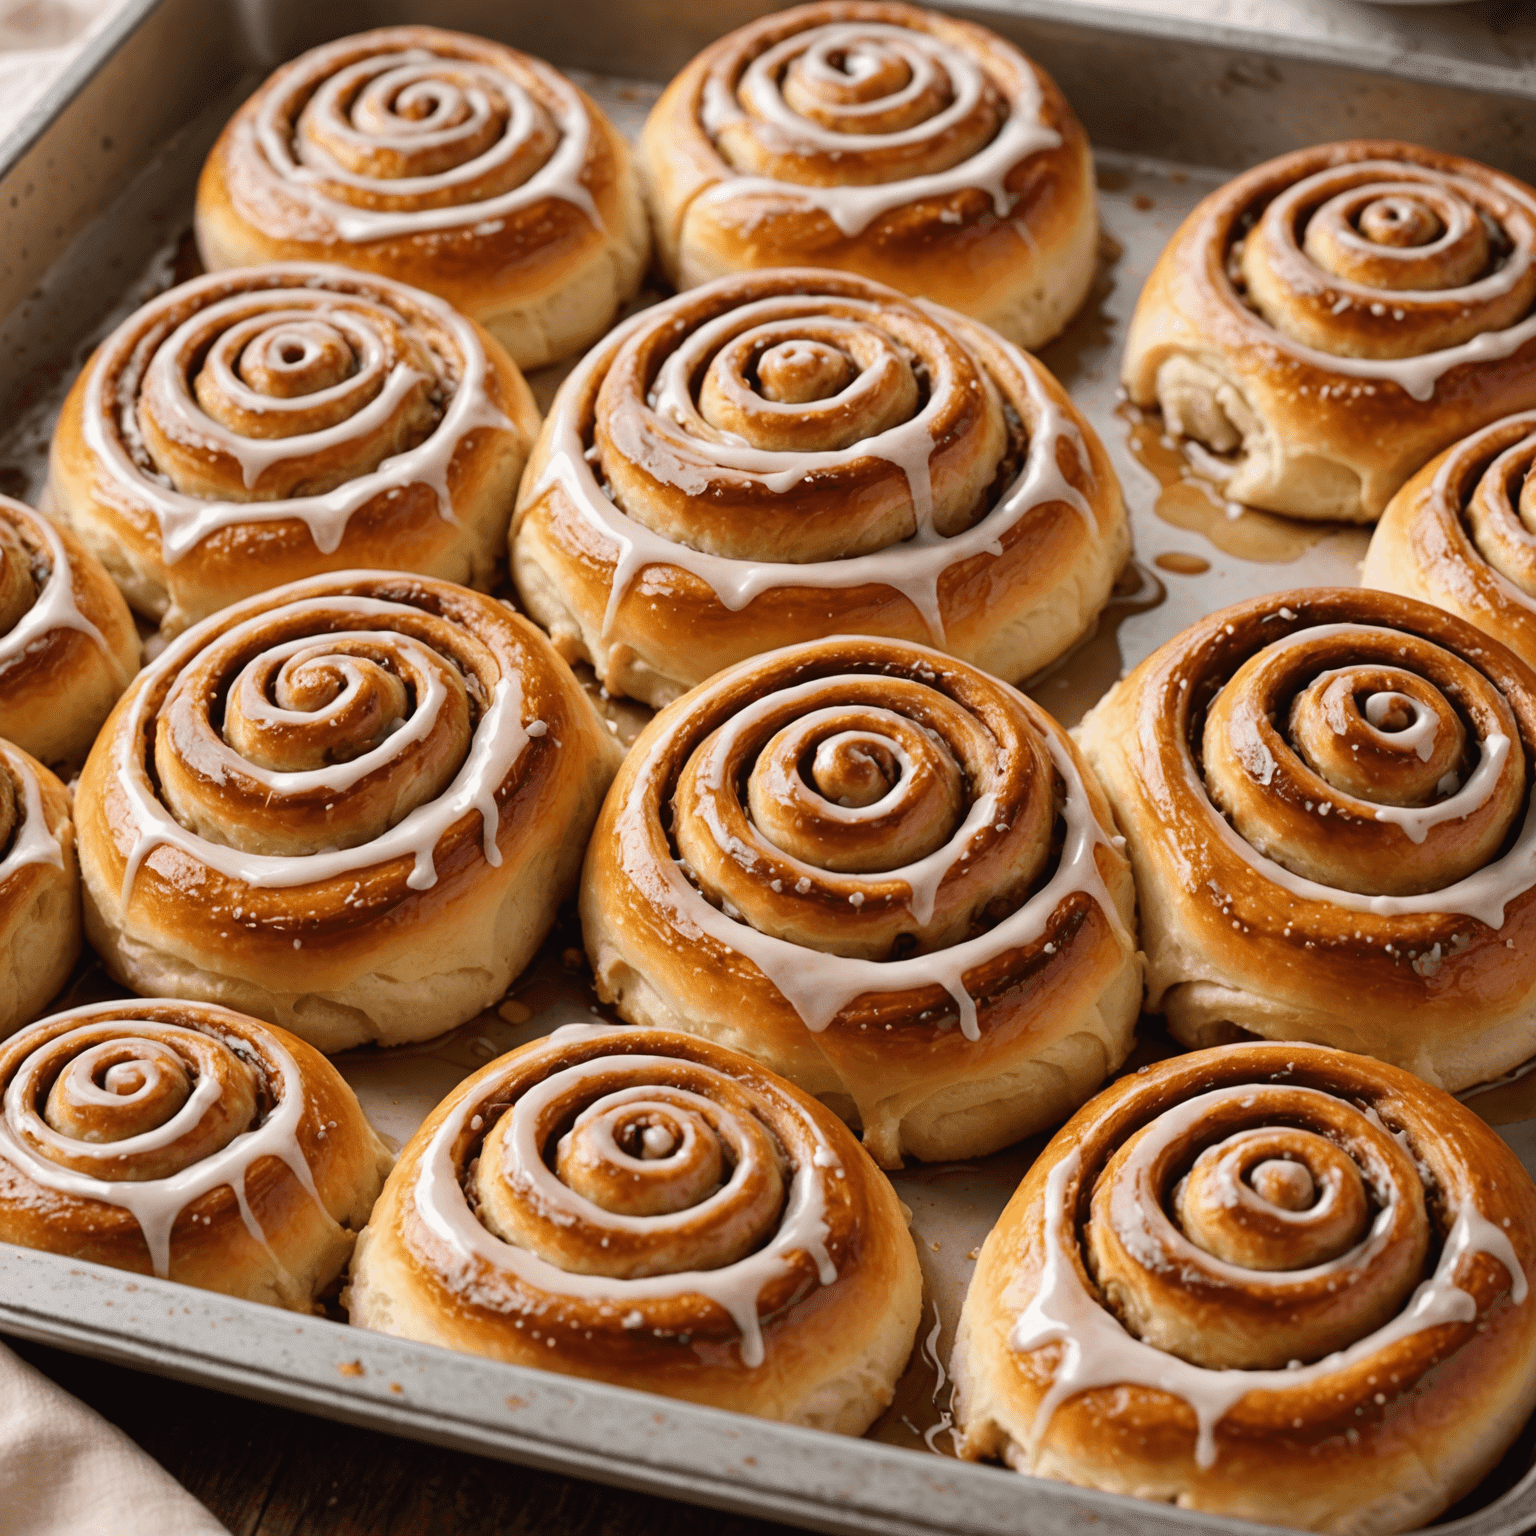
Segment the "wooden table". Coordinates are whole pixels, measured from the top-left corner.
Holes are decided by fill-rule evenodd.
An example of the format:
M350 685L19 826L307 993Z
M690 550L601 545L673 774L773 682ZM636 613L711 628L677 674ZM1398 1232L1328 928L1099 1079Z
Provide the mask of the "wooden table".
M8 1346L126 1432L239 1536L605 1536L790 1536L789 1528L614 1489L411 1442L170 1381L8 1338Z

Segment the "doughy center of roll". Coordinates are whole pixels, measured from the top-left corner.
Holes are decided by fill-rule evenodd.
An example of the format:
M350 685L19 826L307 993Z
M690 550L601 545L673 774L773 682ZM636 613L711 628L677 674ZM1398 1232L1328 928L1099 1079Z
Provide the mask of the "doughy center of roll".
M757 365L762 394L771 401L799 404L829 398L845 389L853 377L854 368L849 356L838 348L819 341L792 339L767 348Z
M443 793L469 755L475 727L469 684L454 658L417 636L389 631L353 631L277 640L250 656L250 643L215 642L178 676L157 718L154 760L165 802L180 823L202 837L250 852L297 855L370 842Z
M218 1152L258 1123L258 1074L221 1040L185 1027L144 1020L119 1020L76 1028L47 1041L26 1057L6 1095L6 1113L12 1130L40 1157L57 1165L111 1180L146 1181L168 1178Z
M1410 1153L1376 1114L1319 1088L1260 1082L1216 1088L1171 1105L1129 1135L1109 1156L1093 1185L1083 1257L1106 1305L1135 1337L1178 1357L1211 1369L1280 1369L1292 1361L1312 1362L1364 1338L1402 1310L1422 1276L1431 1234L1420 1174Z
M1451 886L1494 861L1526 803L1526 758L1514 713L1498 686L1472 663L1420 636L1389 628L1346 624L1304 629L1267 645L1244 661L1209 706L1202 741L1205 782L1213 802L1258 853L1296 874L1331 888L1370 895L1417 895Z
M1370 1224L1371 1206L1362 1173L1349 1154L1324 1137L1308 1131L1287 1128L1248 1130L1202 1152L1173 1195L1174 1216L1187 1237L1208 1255L1248 1269L1270 1271L1303 1269L1335 1260L1362 1241Z
M526 1091L485 1136L474 1177L482 1221L497 1235L568 1271L628 1278L722 1268L752 1254L777 1226L785 1201L785 1158L753 1095L732 1079L704 1065L665 1058L612 1056L564 1069Z

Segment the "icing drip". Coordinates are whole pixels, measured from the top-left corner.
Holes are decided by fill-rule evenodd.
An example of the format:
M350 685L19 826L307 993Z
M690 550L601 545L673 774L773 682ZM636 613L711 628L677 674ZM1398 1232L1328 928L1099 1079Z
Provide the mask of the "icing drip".
M0 755L20 792L17 820L9 846L0 860L0 887L24 866L50 864L62 870L64 866L63 852L58 837L49 830L42 803L40 784L34 771L18 751L7 744L0 743Z
M952 103L927 121L897 132L860 134L833 131L794 111L783 100L769 73L780 50L769 51L747 68L738 97L718 75L706 79L700 111L701 124L712 137L760 112L768 130L788 142L833 154L876 153L933 138L974 112L987 78L973 56L917 29L874 23L836 23L794 35L784 46L824 56L837 51L857 60L860 48L884 42L916 63L911 83L900 94L869 105L868 111L884 111L924 89L938 64L956 88ZM945 198L973 188L987 192L998 218L1008 218L1018 200L1006 185L1010 172L1032 155L1061 146L1061 135L1041 122L1043 98L1032 70L1022 70L1004 122L985 146L948 169L878 184L821 186L763 176L727 175L704 190L698 200L707 205L760 195L777 205L797 202L823 211L846 237L855 237L888 212L923 200Z
M1077 428L1052 400L1021 351L999 340L1024 386L1034 421L1023 468L995 506L968 529L946 536L932 528L928 465L934 444L927 423L940 398L937 383L928 408L897 426L842 450L820 453L771 452L733 444L708 445L721 463L762 478L771 489L786 491L811 472L874 457L895 465L906 473L921 520L914 536L881 550L842 559L802 563L738 560L696 550L652 530L626 514L604 491L587 456L576 404L592 395L595 378L632 334L657 322L656 310L637 315L614 332L607 346L591 351L563 386L547 424L550 457L526 502L535 500L557 484L583 519L617 551L603 624L604 638L610 634L620 603L643 569L654 564L680 568L706 584L725 608L738 612L766 591L783 588L846 589L879 584L905 595L926 622L932 642L942 646L945 636L939 589L944 573L981 553L1001 557L1006 536L1037 508L1056 501L1071 506L1093 533L1098 526L1089 503L1061 471L1057 448L1065 441L1085 472L1092 464ZM685 426L696 419L680 349L663 372L657 408ZM920 306L942 325L948 312L925 302ZM739 327L739 312L716 323ZM838 299L852 308L858 301Z
M1511 1301L1517 1306L1526 1299L1527 1280L1509 1238L1466 1202L1457 1211L1432 1277L1421 1283L1404 1309L1388 1323L1346 1348L1312 1364L1279 1370L1206 1369L1135 1339L1092 1295L1070 1251L1076 1244L1074 1221L1066 1206L1065 1190L1081 1173L1081 1153L1076 1148L1053 1167L1046 1181L1043 1221L1044 1260L1039 1285L1010 1332L1010 1347L1023 1354L1053 1343L1061 1347L1051 1384L1040 1402L1031 1432L1037 1449L1058 1406L1079 1393L1110 1386L1139 1386L1168 1393L1188 1403L1197 1418L1196 1463L1206 1469L1217 1460L1216 1430L1228 1413L1252 1391L1280 1394L1314 1387L1367 1361L1399 1341L1443 1324L1475 1322L1479 1313L1474 1297L1454 1282L1463 1259L1483 1253L1501 1262L1509 1273ZM1191 1105L1245 1091L1235 1087L1191 1101ZM1261 1272L1244 1270L1244 1282L1263 1281Z
M535 77L548 100L558 139L550 156L518 185L494 195L476 195L475 183L510 171L509 163L526 154L536 115L532 97L520 82L486 62L414 48L376 55L337 74L343 58L356 44L347 40L306 54L284 92L268 91L253 122L241 126L282 186L347 241L356 244L478 225L499 228L498 222L548 199L577 207L599 231L605 226L583 178L590 150L591 129L586 105L573 85L540 61L520 55L519 62ZM370 76L381 91L425 85L439 93L436 117L449 116L443 97L467 99L469 111L461 138L485 124L487 96L500 95L511 109L503 132L482 153L440 172L397 178L367 176L347 170L301 122L296 129L287 119L288 104L309 86L322 110L335 115L339 85ZM403 129L392 135L375 131L366 136L370 147L410 152L424 146L424 134ZM420 199L424 206L385 208L360 206L367 199ZM353 192L357 203L332 196L331 186ZM446 78L449 73L474 81L467 89ZM452 139L454 128L437 133L439 144ZM342 130L352 137L359 132L349 123Z
M671 859L652 860L643 794L631 794L615 821L622 868L638 887L649 890L662 881L681 936L701 934L749 960L777 988L812 1033L824 1031L842 1009L864 994L890 994L940 986L955 1003L965 1039L981 1038L976 1003L965 985L965 975L1000 955L1039 941L1060 902L1079 892L1092 899L1122 944L1134 949L1096 862L1099 848L1112 846L1110 837L1099 824L1078 771L1065 745L1047 731L1041 737L1066 791L1060 814L1064 837L1057 867L1047 884L989 931L946 948L900 960L867 960L821 952L758 931L712 906L689 882ZM933 856L894 874L909 883L914 914L962 859L982 816L996 811L977 800L959 831ZM675 735L687 722L680 715L670 731L658 733L636 775L636 784L652 783L672 754ZM707 685L694 696L694 712L708 712L712 702ZM816 685L822 690L839 679L821 678Z
M149 703L163 678L176 676L205 643L196 627L176 641L147 669L117 740L119 782L129 804L136 837L125 863L121 898L127 903L141 864L159 847L171 846L231 880L259 888L293 888L372 868L405 856L414 861L407 885L419 891L436 883L435 851L439 842L462 817L473 812L480 816L485 859L495 867L502 861L497 841L500 819L496 796L531 737L522 717L523 693L519 678L507 671L499 678L478 723L466 758L446 790L438 798L419 806L381 836L358 846L292 857L251 853L208 840L184 828L160 801L142 758L151 723ZM365 622L398 616L415 619L421 611L407 605L365 597L330 596L296 600L279 610L286 621L313 613L323 626L326 615L354 614L360 622L356 630L318 630L293 646L313 646L317 638L383 640L396 645L411 644L409 637ZM408 723L359 760L295 774L272 772L264 778L277 796L288 790L328 785L340 794L360 776L427 733L441 700L431 692L419 705L425 719ZM224 632L219 642L234 647L257 638L273 616L269 609ZM267 771L241 763L241 772L261 776Z
M106 639L97 626L84 616L75 600L71 564L62 539L47 517L39 515L26 518L25 528L42 542L48 559L48 575L34 603L0 640L0 672L60 628L74 630L89 637L116 667L116 660Z
M616 1312L625 1312L641 1303L698 1294L722 1308L738 1326L742 1362L751 1369L763 1364L765 1352L758 1306L762 1289L791 1272L796 1255L809 1255L824 1287L838 1279L826 1247L828 1234L823 1178L841 1166L813 1119L799 1121L817 1142L813 1160L794 1169L780 1218L769 1241L748 1255L720 1268L629 1278L568 1271L491 1233L472 1212L459 1180L454 1151L478 1109L495 1094L488 1088L463 1100L437 1130L422 1156L413 1207L425 1226L458 1262L449 1284L458 1291L475 1290L475 1266L482 1263L540 1293L609 1303ZM729 1201L733 1185L746 1177L747 1169L735 1169L730 1183L705 1202L670 1216L624 1216L602 1209L567 1188L545 1164L530 1132L539 1104L581 1079L620 1071L626 1076L669 1072L677 1063L667 1056L625 1055L551 1069L549 1076L513 1103L514 1127L503 1148L513 1161L509 1173L535 1191L537 1200L563 1224L590 1223L594 1228L661 1236ZM610 1028L577 1025L560 1028L543 1043L542 1054L557 1058L563 1046L616 1033ZM713 1077L715 1071L694 1064L694 1070Z
M0 1131L0 1155L36 1185L79 1199L100 1201L129 1211L141 1227L156 1276L168 1276L172 1230L180 1213L197 1198L221 1186L231 1187L252 1240L272 1251L246 1199L245 1182L251 1167L263 1157L276 1157L287 1166L316 1205L325 1210L297 1136L306 1105L305 1087L296 1061L273 1037L263 1043L263 1053L278 1065L274 1108L260 1124L240 1134L219 1150L169 1177L136 1180L100 1178L45 1160L23 1144L17 1128L24 1124L46 1145L65 1147L73 1158L98 1157L104 1162L144 1156L169 1146L199 1120L219 1095L219 1084L209 1076L200 1078L184 1106L160 1127L123 1140L98 1143L62 1138L44 1124L27 1096L30 1079L24 1063L6 1087ZM123 1028L125 1042L134 1043L134 1024L153 1029L157 1036L200 1044L211 1038L219 1047L233 1051L239 1037L224 1038L212 1024L205 1032L121 1016L118 1003L80 1008L57 1018L79 1018L80 1028L47 1041L51 1049L78 1039L83 1043L99 1036L91 1023L103 1013ZM153 1050L152 1039L140 1043Z
M1217 838L1265 880L1282 887L1300 899L1383 917L1426 914L1456 914L1475 918L1496 931L1503 926L1505 909L1510 901L1536 884L1536 796L1530 796L1520 831L1506 854L1463 879L1439 889L1415 895L1367 895L1304 878L1270 859L1240 836L1210 800L1192 755L1180 753L1183 771L1192 793L1210 808L1209 824ZM1422 842L1429 828L1443 821L1461 818L1482 805L1491 793L1512 746L1508 738L1494 733L1486 740L1476 769L1462 788L1434 806L1423 808L1380 807L1376 819L1395 823L1415 842ZM1338 623L1312 626L1273 642L1271 649L1287 648L1324 638L1390 635L1394 632L1369 625Z
M516 431L515 425L487 396L485 382L492 370L474 325L433 295L324 265L292 263L259 268L262 284L275 277L283 286L246 288L201 307L159 345L143 373L146 402L175 422L179 440L236 460L249 487L269 465L330 450L385 420L422 376L404 364L391 369L379 395L357 413L333 427L293 437L250 438L237 433L202 410L173 371L179 341L195 328L203 334L227 318L231 325L263 309L279 324L294 315L321 319L362 337L364 371L377 364L378 338L369 328L370 315L409 327L412 311L423 311L454 353L451 374L440 381L450 398L434 430L417 445L323 494L257 501L222 501L183 493L137 464L125 445L139 440L133 393L137 354L154 328L157 310L182 305L200 286L216 294L232 281L224 273L177 288L134 315L107 340L89 371L83 420L84 436L110 489L131 506L147 506L159 528L162 556L171 565L219 530L242 525L297 520L306 525L318 551L329 555L339 547L352 516L370 502L420 484L432 490L444 521L457 523L448 483L449 466L465 437L476 430ZM275 417L324 399L325 393L282 399L253 397ZM119 398L107 398L107 380L116 379Z

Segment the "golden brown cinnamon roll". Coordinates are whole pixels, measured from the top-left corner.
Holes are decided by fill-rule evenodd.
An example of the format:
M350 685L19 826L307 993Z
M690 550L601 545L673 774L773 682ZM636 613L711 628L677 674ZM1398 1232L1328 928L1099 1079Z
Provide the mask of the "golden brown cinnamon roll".
M1218 479L1234 501L1302 517L1374 521L1403 482L1439 450L1497 418L1536 403L1536 190L1471 160L1393 141L1359 140L1304 149L1256 167L1203 200L1169 243L1140 297L1127 341L1122 374L1133 402L1161 407L1169 430L1193 443L1198 467Z
M984 28L909 5L832 2L784 10L734 31L699 54L672 82L647 120L638 152L664 267L680 289L746 269L801 265L842 269L942 303L977 318L1020 346L1038 347L1061 331L1085 298L1094 273L1098 224L1093 165L1085 132L1050 78L1012 45Z
M921 1307L921 1277L904 1210L888 1183L832 1113L739 1054L672 1032L575 1025L492 1062L453 1091L408 1143L358 1244L348 1300L354 1325L497 1358L827 1430L860 1434L888 1402L912 1346Z
M238 599L316 572L361 567L410 570L485 588L493 577L526 455L540 422L531 394L515 365L483 330L428 293L341 268L293 263L199 278L160 295L129 318L98 348L70 391L52 443L50 489L56 508L106 566L133 605L170 634Z
M1063 1118L1125 1059L1142 996L1130 873L1102 793L1060 727L1031 701L976 669L921 647L847 637L788 648L728 670L662 711L633 746L604 805L582 872L581 916L599 993L629 1021L701 1034L755 1056L862 1127L866 1147L881 1164L984 1154Z
M1536 1054L1536 811L1530 788L1536 737L1536 674L1510 652L1460 620L1411 600L1354 589L1309 589L1261 597L1217 613L1170 641L1113 689L1080 726L1079 742L1109 795L1135 867L1147 964L1148 1004L1187 1045L1210 1045L1242 1035L1314 1041L1390 1060L1453 1090L1495 1077Z
M391 1164L391 1156L368 1122L349 1086L323 1057L292 1035L219 1006L155 999L88 1005L38 1021L0 1046L4 1115L0 1122L0 1240L306 1312L344 1268Z
M0 736L45 762L79 766L110 709L139 666L140 644L130 611L105 570L69 531L19 502L0 496Z
M197 193L196 230L201 258L211 271L284 260L333 261L434 292L486 327L522 367L538 367L596 341L639 286L649 250L649 229L626 144L604 113L579 89L540 60L481 38L421 25L369 31L315 48L277 70L232 118L205 164Z
M962 1456L999 1456L1021 1471L1227 1516L1322 1532L1393 1533L1424 1525L1473 1488L1507 1450L1536 1403L1536 1191L1521 1164L1493 1131L1454 1099L1397 1068L1322 1047L1237 1044L1160 1063L1119 1081L1079 1112L1035 1163L983 1247L961 1316L954 1359Z
M1424 600L1462 617L1511 648L1529 664L1536 667L1536 474L1536 411L1504 419L1466 439L1431 461L1394 497L1371 539L1362 579L1365 585Z
M81 898L70 793L54 774L22 750L0 739L0 1039L37 1016L68 979L81 948Z
M444 581L358 571L295 584L223 611L176 640L128 689L88 759L77 797L88 934L113 975L140 993L233 1003L332 1052L366 1040L394 1043L436 1035L493 1003L532 956L577 877L583 848L619 752L574 678L535 628L500 602Z
M787 643L847 632L925 641L1012 680L1052 662L1090 629L1131 549L1120 489L1102 444L1043 366L980 326L861 278L804 269L730 277L646 310L591 353L564 383L528 466L513 527L511 561L523 601L568 657L591 659L606 687L660 706L723 667Z

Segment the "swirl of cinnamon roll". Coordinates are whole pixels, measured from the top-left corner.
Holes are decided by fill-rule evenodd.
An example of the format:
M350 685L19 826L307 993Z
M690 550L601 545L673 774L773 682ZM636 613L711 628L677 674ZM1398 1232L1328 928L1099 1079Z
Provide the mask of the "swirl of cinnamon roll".
M1399 142L1363 140L1317 146L1259 165L1203 200L1169 243L1140 297L1127 342L1122 376L1135 404L1160 407L1170 431L1191 441L1198 468L1219 480L1234 501L1302 517L1374 521L1407 478L1443 448L1511 411L1536 407L1536 189L1475 162Z
M1462 617L1508 646L1527 663L1536 667L1536 453L1536 411L1506 418L1466 439L1432 460L1394 497L1371 539L1362 579L1366 585L1426 601Z
M632 1022L691 1031L752 1054L856 1123L878 1163L981 1155L1062 1118L1126 1057L1139 1009L1141 979L1130 875L1101 792L1058 724L1019 693L974 668L921 647L846 637L784 649L730 669L662 711L633 746L604 806L583 870L580 914L600 996Z
M650 246L646 217L625 141L599 107L546 63L494 42L424 25L363 32L313 49L275 71L229 122L204 167L197 192L196 231L200 255L210 272L286 260L332 261L426 289L485 326L522 368L538 367L593 343L640 286Z
M288 263L195 279L161 295L132 315L98 348L71 389L52 440L50 489L56 508L107 567L134 607L172 633L238 599L320 571L362 567L409 570L484 587L490 585L515 491L540 419L527 384L497 342L431 294L337 267Z
M286 1032L220 1006L154 999L88 1005L38 1021L0 1045L0 1239L305 1312L342 1272L392 1160L340 1074L316 1051Z
M70 792L52 772L20 749L0 739L0 1040L37 1016L68 979L81 948L81 897Z
M887 1404L911 1349L921 1308L921 1275L904 1211L890 1186L833 1114L742 1055L671 1031L572 1025L489 1064L450 1093L406 1146L360 1241L352 1269L348 1308L354 1325L501 1359L844 1433L861 1434Z
M1086 1106L1046 1147L984 1244L959 1323L954 1361L962 1456L1002 1458L1018 1470L1221 1515L1315 1531L1394 1532L1420 1528L1472 1489L1503 1456L1536 1403L1536 1187L1506 1144L1466 1107L1399 1068L1315 1045L1234 1045L1162 1062L1121 1080Z
M1187 1045L1210 1045L1242 1035L1312 1040L1395 1062L1453 1091L1504 1073L1536 1052L1536 812L1531 795L1536 736L1536 672L1463 621L1411 600L1371 591L1316 589L1274 594L1216 613L1169 642L1111 691L1080 727L1079 741L1110 797L1136 871L1151 1007Z
M574 678L534 627L495 600L445 582L359 571L297 583L227 609L175 640L126 692L88 759L77 797L88 934L114 976L140 993L224 1002L283 1025L325 1050L426 1038L464 1021L496 1000L531 957L577 877L582 850L619 752Z
M0 496L0 736L45 762L79 766L102 722L139 666L140 646L132 615L108 573L71 533L19 502Z
M970 314L1021 347L1038 347L1060 332L1085 299L1094 272L1098 225L1093 164L1086 136L1067 102L1047 75L1010 43L984 28L909 5L830 0L775 13L730 33L704 50L672 82L646 121L639 148L640 171L653 212L662 262L675 286L688 288L734 271L810 264L857 273Z
M1093 624L1131 547L1115 472L1095 434L1040 364L976 324L858 277L802 269L729 277L646 310L591 353L565 381L530 460L512 527L511 563L525 607L549 630L564 655L591 660L606 687L660 706L720 669L777 646L844 632L926 641L1009 679L1027 676L1061 655Z

